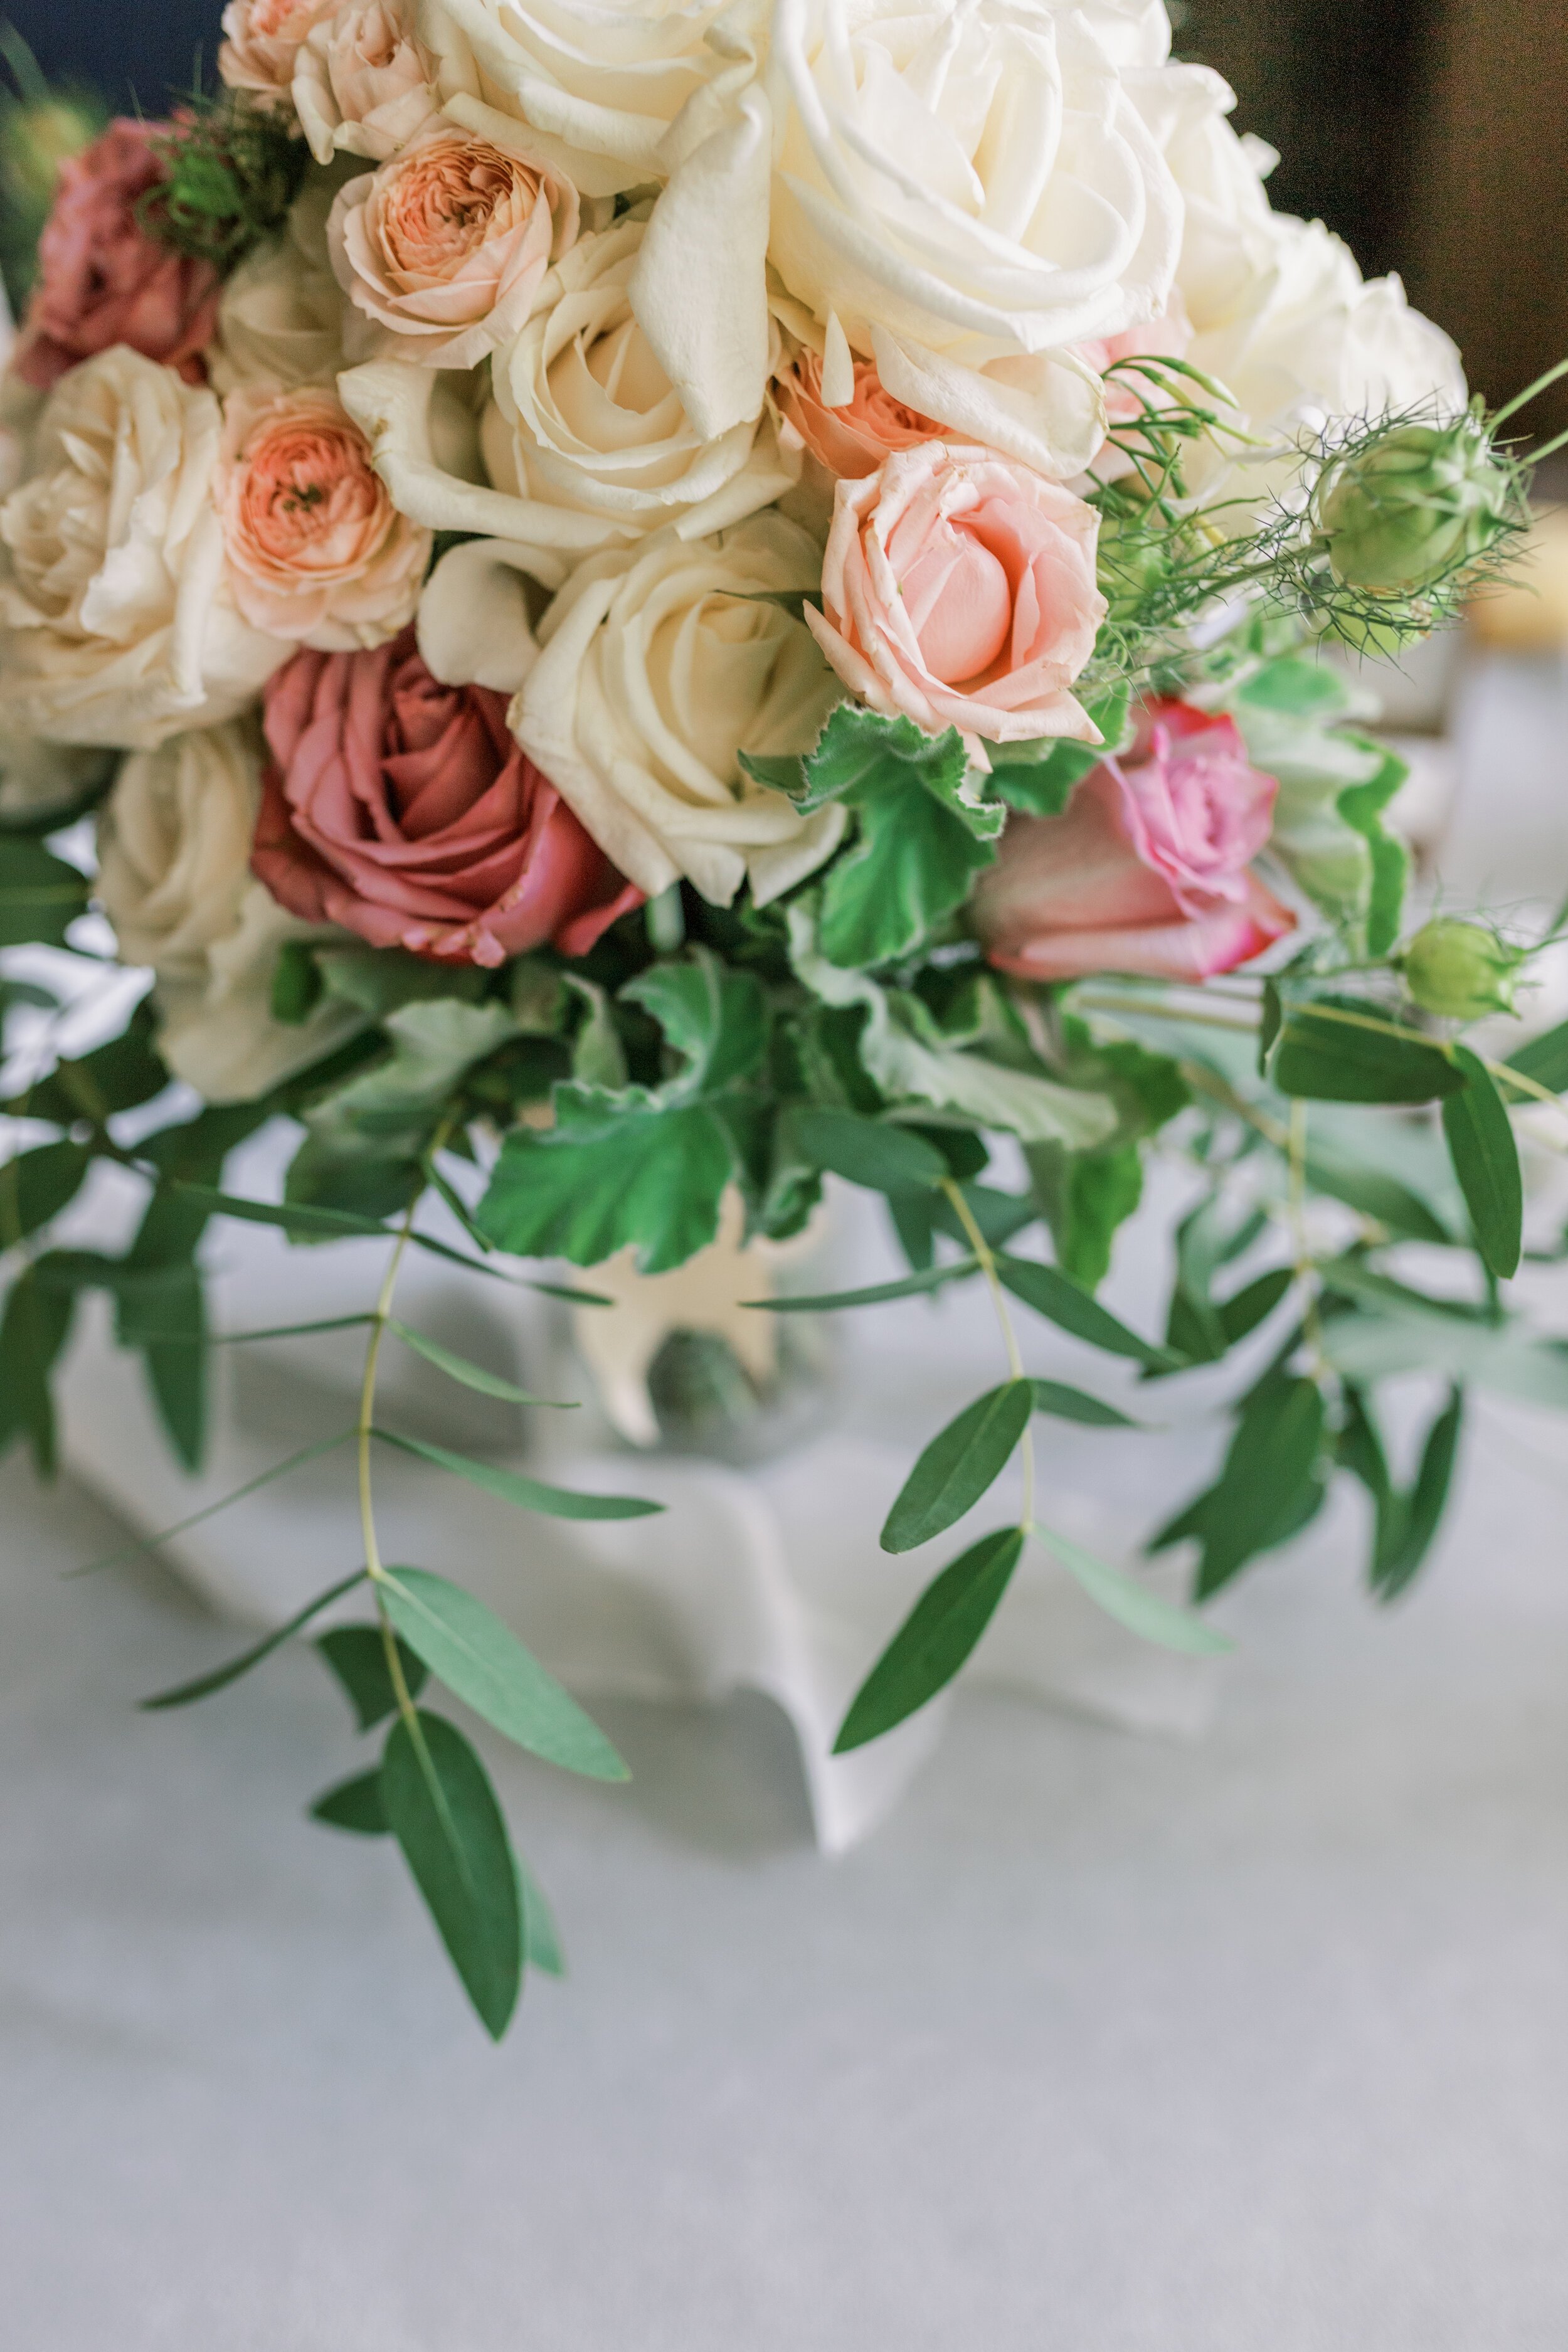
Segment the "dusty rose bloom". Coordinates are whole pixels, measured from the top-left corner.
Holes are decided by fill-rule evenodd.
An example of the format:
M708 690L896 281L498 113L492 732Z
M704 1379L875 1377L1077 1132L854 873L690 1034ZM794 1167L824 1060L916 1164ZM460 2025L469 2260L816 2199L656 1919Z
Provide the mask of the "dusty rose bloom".
M860 358L854 361L854 395L844 407L829 408L822 399L823 362L808 349L773 381L773 398L783 419L826 470L840 478L862 478L877 471L889 455L942 436L945 428L893 398L883 387L873 362Z
M1059 736L1099 740L1091 720L1068 689L1089 658L1107 607L1096 586L1097 512L1071 493L1010 459L976 446L931 441L889 457L875 475L839 482L823 569L824 612L804 614L828 660L844 682L885 717L907 716L930 734L955 726L977 752L980 741L1014 742Z
M411 11L395 0L364 0L364 5L350 5L314 26L294 58L292 100L316 162L327 165L337 150L384 162L398 152L437 111L435 60L415 36Z
M556 171L434 121L375 173L358 175L339 192L329 224L329 246L339 283L359 310L399 339L395 357L436 366L468 370L521 330L550 263L575 241L580 216L575 189Z
M214 332L220 289L218 275L209 263L176 254L147 234L137 220L137 201L168 176L156 144L174 126L121 118L83 152L61 165L54 204L38 245L39 276L12 366L24 383L47 390L71 366L118 343L177 370L188 383L205 380L200 352Z
M1148 705L1131 753L1105 761L1079 784L1061 816L1010 819L996 866L980 877L973 914L993 964L1024 978L1059 982L1107 971L1190 981L1209 977L1252 959L1294 927L1295 917L1265 887L1251 866L1269 836L1278 781L1252 768L1236 724L1172 699Z
M329 390L310 387L289 393L241 388L227 402L214 495L223 526L231 593L240 612L257 628L327 651L379 645L411 620L428 556L431 537L397 512L371 463L368 442Z
M265 698L265 733L272 754L252 858L253 869L282 906L310 920L336 922L379 946L398 946L430 958L493 966L549 941L567 955L585 954L607 926L643 898L616 870L507 730L505 696L476 686L451 688L434 679L408 633L376 651L328 657L302 651L273 677Z
M225 37L218 53L218 73L226 86L252 90L280 105L287 103L299 48L314 26L333 16L342 0L229 0L221 20Z

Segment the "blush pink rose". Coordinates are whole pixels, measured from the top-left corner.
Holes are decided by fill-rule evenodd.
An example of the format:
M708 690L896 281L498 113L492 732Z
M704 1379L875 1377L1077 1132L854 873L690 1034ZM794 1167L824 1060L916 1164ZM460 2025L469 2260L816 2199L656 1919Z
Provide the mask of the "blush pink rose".
M934 440L891 455L873 475L837 483L823 573L824 613L806 607L805 618L834 670L871 708L889 717L907 716L929 734L957 727L982 765L981 741L1016 742L1058 736L1099 740L1093 723L1068 689L1090 656L1106 605L1096 586L1097 511L1071 494L1017 463L982 447Z
M285 393L241 387L226 403L221 449L215 478L215 499L224 530L230 591L242 615L260 631L331 652L374 646L396 635L412 617L429 556L431 536L398 512L371 462L369 443L330 391L316 386Z
M342 0L230 0L220 19L226 37L217 52L219 76L227 86L254 91L274 106L287 104L299 49L315 26L333 16Z
M13 363L14 373L29 385L47 390L70 366L120 343L150 360L174 367L187 383L205 381L200 352L215 332L221 280L211 264L177 254L150 236L138 221L138 201L168 177L158 146L174 126L120 119L87 149L60 166L54 205L38 244L38 278Z
M1278 781L1252 768L1235 722L1167 699L1148 706L1131 754L1104 761L1078 786L1064 814L1049 818L1014 816L1007 824L997 862L980 880L971 910L992 964L1024 979L1060 982L1107 971L1193 982L1246 962L1294 928L1295 919L1250 868L1270 833Z
M885 389L871 361L854 360L854 393L850 403L830 409L822 399L823 362L817 354L806 349L775 379L773 388L775 404L787 426L827 471L839 478L862 478L878 471L889 455L942 436L945 428L893 398Z
M373 173L352 178L338 194L328 225L329 249L337 280L358 310L400 339L395 356L432 366L467 370L521 330L550 264L575 241L580 220L576 191L565 177L542 161L530 161L438 121L427 124L401 152Z
M1113 337L1083 341L1073 347L1079 356L1102 375L1115 363L1147 355L1179 360L1186 358L1194 333L1179 291L1173 289L1165 310L1159 318L1130 327ZM1129 422L1140 413L1146 400L1158 404L1165 392L1165 382L1156 376L1143 377L1123 369L1105 381L1106 412L1113 424Z
M379 947L401 947L425 957L489 967L549 942L567 956L584 955L619 915L642 903L642 894L617 872L506 729L507 697L479 687L447 688L432 677L409 633L374 652L328 657L301 651L267 686L264 727L271 755L252 855L253 870L277 900L299 917L342 925Z
M325 166L339 150L383 162L397 152L438 110L436 61L414 34L411 8L395 0L351 0L337 14L316 25L296 54L292 83L293 103L315 160Z

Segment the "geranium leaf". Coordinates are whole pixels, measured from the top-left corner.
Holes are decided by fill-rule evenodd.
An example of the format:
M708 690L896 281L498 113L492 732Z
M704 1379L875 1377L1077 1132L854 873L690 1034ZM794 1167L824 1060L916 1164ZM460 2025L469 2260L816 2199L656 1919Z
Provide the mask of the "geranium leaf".
M768 1029L766 1001L754 975L727 969L710 952L699 951L687 961L658 963L626 985L620 996L641 1005L659 1024L668 1044L688 1065L678 1080L659 1090L661 1100L671 1103L694 1099L717 1091L754 1072L766 1047Z
M729 1130L712 1110L696 1102L669 1108L643 1088L614 1094L567 1085L555 1089L556 1125L546 1133L519 1129L508 1136L476 1216L482 1230L502 1249L525 1256L563 1255L579 1265L593 1265L625 1246L637 1244L640 1270L654 1274L678 1266L715 1237L722 1192L735 1170Z
M524 1958L521 1910L516 1866L503 1816L481 1761L459 1731L445 1718L419 1709L412 1725L399 1716L389 1733L380 1773L384 1811L473 2006L493 2039L500 2040L511 2018L521 1985Z
M972 825L947 803L919 788L879 795L858 809L859 839L828 871L822 895L819 941L822 953L840 969L859 970L888 964L910 953L966 899L975 875L995 860L994 841L977 837Z
M985 1493L1010 1459L1037 1407L1032 1382L1018 1378L981 1396L953 1419L924 1448L890 1509L879 1539L885 1551L900 1552L915 1549L956 1523Z

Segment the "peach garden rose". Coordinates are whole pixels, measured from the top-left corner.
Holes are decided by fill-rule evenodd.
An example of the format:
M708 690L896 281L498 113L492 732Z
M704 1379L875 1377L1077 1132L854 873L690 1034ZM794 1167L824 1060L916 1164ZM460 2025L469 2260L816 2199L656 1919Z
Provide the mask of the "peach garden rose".
M291 98L316 163L329 164L338 151L384 162L398 152L437 111L435 61L415 35L412 7L391 0L349 5L315 25L295 56Z
M579 219L578 195L569 181L552 167L434 121L373 174L357 175L340 191L329 224L329 245L339 284L357 309L396 341L396 356L432 366L468 370L520 330L551 262L576 240Z
M429 552L430 536L399 514L372 466L366 439L328 389L308 387L289 394L242 387L227 402L214 493L224 530L229 589L241 614L258 629L330 651L374 646L395 635L412 618Z
M287 105L299 49L313 27L334 15L341 0L229 0L221 18L225 38L218 51L218 73L226 86L251 90L271 104Z
M853 362L853 397L842 406L829 406L823 397L823 361L808 348L773 380L773 401L784 424L827 472L840 478L858 479L877 472L889 455L942 436L945 428L889 394L871 362L861 358Z
M1036 740L1053 736L1098 740L1093 722L1068 689L1090 656L1107 607L1096 585L1097 512L1065 488L985 447L935 440L893 454L873 475L839 482L822 577L824 610L805 614L821 647L844 683L885 717L905 716L931 735L956 726L983 762L980 743Z

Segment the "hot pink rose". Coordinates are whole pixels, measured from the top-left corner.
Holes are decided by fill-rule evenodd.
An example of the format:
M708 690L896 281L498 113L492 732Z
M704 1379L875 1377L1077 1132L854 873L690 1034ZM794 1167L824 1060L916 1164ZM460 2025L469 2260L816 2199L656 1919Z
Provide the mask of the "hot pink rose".
M283 394L241 387L227 400L214 493L224 531L230 591L241 614L257 629L329 651L375 646L396 635L412 618L429 555L430 535L399 513L372 464L368 441L329 390L312 386Z
M1026 979L1060 982L1109 971L1191 982L1247 961L1293 928L1295 919L1250 869L1269 835L1278 781L1252 768L1235 722L1166 699L1147 707L1132 753L1103 761L1078 786L1064 814L1053 818L1012 817L996 864L981 877L972 911L992 963Z
M482 688L439 685L417 653L411 630L374 652L327 656L302 651L273 676L265 691L264 731L274 760L266 775L252 869L283 907L309 920L335 922L380 947L398 946L430 958L491 967L548 941L567 956L584 954L619 915L642 902L642 895L617 872L506 729L507 697Z
M218 51L219 76L227 86L255 91L271 105L286 106L299 50L314 26L335 14L342 0L230 0L220 19L226 37Z
M38 246L39 276L12 366L23 382L47 390L69 367L118 343L177 370L188 383L205 380L200 353L215 331L221 280L211 264L178 255L146 234L137 219L137 201L168 176L157 145L173 126L120 119L86 150L61 164L54 205Z
M824 614L806 608L805 617L829 662L851 689L884 716L906 715L929 734L957 727L981 761L980 741L1028 741L1054 736L1099 740L1092 720L1068 689L1090 656L1106 605L1096 586L1097 512L1066 489L984 447L935 440L891 455L874 475L838 482L823 572Z
M942 436L944 427L894 399L884 388L873 362L860 358L854 361L854 393L850 403L830 409L822 399L823 362L808 349L775 379L773 389L775 403L785 423L827 471L839 478L862 478L878 471L889 455Z

